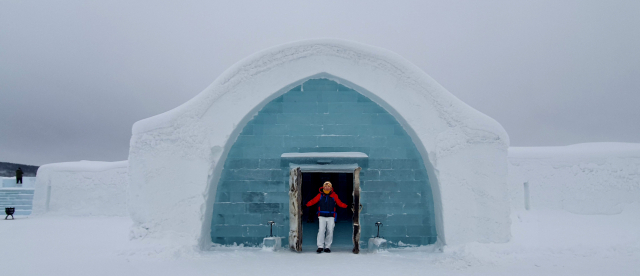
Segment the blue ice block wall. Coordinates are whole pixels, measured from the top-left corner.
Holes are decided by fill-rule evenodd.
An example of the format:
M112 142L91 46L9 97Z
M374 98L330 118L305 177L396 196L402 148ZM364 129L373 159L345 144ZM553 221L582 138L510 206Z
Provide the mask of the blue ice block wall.
M214 243L258 245L269 232L268 220L275 221L274 235L287 237L289 230L288 202L289 176L289 161L280 159L282 152L364 152L370 157L357 163L361 166L361 199L363 206L361 217L362 232L361 241L376 235L375 221L383 222L381 233L391 244L401 243L416 245L432 244L436 241L433 201L430 185L424 163L410 137L397 120L382 107L356 91L328 79L310 79L267 104L244 128L229 152L218 186L213 211L211 238Z

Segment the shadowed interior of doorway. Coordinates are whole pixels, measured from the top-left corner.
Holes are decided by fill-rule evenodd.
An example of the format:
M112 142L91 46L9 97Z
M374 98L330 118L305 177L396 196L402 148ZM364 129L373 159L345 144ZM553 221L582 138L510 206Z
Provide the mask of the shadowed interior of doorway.
M333 242L331 248L339 250L344 249L349 251L353 247L352 236L352 221L353 211L350 209L353 202L353 173L303 173L302 182L302 201L304 205L318 194L320 189L325 181L331 181L334 191L342 202L347 204L348 208L342 208L336 207L337 219L334 230ZM303 243L302 241L303 251L314 251L317 247L316 242L318 231L317 204L310 207L303 207L302 226L303 224Z

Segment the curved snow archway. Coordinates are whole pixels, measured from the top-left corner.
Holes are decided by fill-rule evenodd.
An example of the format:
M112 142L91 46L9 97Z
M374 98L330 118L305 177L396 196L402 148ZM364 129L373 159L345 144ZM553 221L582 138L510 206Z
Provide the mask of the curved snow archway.
M507 242L510 236L509 206L507 182L507 160L508 136L502 127L494 120L468 106L452 95L417 67L396 54L380 48L339 40L309 40L282 45L259 52L239 62L226 71L201 93L186 103L170 111L138 122L134 124L129 157L130 188L129 203L131 215L135 223L133 233L139 236L171 235L190 245L202 247L208 244L215 190L227 153L244 125L267 103L305 80L312 78L329 78L354 89L375 101L391 113L405 128L412 137L426 164L433 190L437 234L441 244L457 244L475 241L484 242Z
M238 127L242 132L228 141L235 141L228 152L219 178L211 179L216 190L211 229L211 238L214 243L229 245L235 244L258 245L262 243L265 233L271 233L266 221L276 221L275 234L286 236L290 229L289 191L291 162L301 165L317 165L317 159L301 158L280 158L285 153L334 152L362 152L366 158L341 158L331 154L321 160L324 164L352 166L355 162L361 168L359 178L362 209L360 219L363 241L375 236L375 223L379 221L388 226L383 233L389 244L427 245L435 243L437 238L432 191L422 153L415 146L416 136L406 133L407 125L399 123L395 116L368 97L346 85L346 81L327 74L320 74L321 78L314 76L281 95L264 105L257 114L249 114L249 122ZM323 183L319 178L331 179L341 199L350 206L352 189L345 174L341 182L337 176L307 174L303 179L302 192L307 196L315 196L319 190L308 187ZM352 246L352 214L338 209L339 218L336 224L334 246ZM306 246L316 246L317 225L304 223ZM305 203L312 198L304 198Z

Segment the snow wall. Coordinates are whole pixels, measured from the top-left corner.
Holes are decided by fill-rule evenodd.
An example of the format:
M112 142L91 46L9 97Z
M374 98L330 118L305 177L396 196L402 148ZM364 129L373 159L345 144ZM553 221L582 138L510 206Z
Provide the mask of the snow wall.
M33 202L33 214L40 215L44 214L82 216L128 216L127 203L127 190L129 182L128 175L128 161L112 162L82 161L78 162L55 163L42 166L38 169Z
M383 49L346 41L324 39L303 41L282 45L259 52L237 63L222 74L206 89L188 102L170 111L135 123L133 127L129 158L130 189L129 201L135 236L171 236L175 239L180 238L196 247L205 248L211 243L212 210L222 169L230 149L244 127L266 104L309 79L329 79L353 89L374 101L394 116L411 137L423 160L432 186L438 241L444 244L457 244L471 242L507 242L510 237L510 210L507 181L509 137L499 123L462 102L417 67L396 54Z
M593 215L604 215L617 214L636 203L640 203L640 144L622 143L587 143L561 147L513 147L509 149L509 180L512 209L524 209L528 206L532 210L560 210L578 214Z
M16 181L16 177L3 177L2 179L1 177L2 183L0 187L1 188L34 188L35 186L36 177L23 177L22 179L22 183L17 185Z

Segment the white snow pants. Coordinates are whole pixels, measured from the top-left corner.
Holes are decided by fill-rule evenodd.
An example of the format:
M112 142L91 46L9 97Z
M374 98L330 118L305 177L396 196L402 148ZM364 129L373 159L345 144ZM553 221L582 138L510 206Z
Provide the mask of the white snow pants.
M332 243L333 237L333 233L335 225L334 217L325 217L319 216L319 229L317 237L317 248L330 248Z

